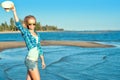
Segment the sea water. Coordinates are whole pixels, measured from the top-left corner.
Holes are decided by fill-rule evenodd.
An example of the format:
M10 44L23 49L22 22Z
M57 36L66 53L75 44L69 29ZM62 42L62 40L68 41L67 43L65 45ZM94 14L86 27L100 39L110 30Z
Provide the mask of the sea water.
M43 46L44 53L46 64L47 65L46 69L42 70L41 67L40 60L39 63L39 69L41 77L42 80L119 80L120 78L120 48L83 48L79 47L63 46ZM26 55L27 51L27 49L25 48L17 48L15 49L9 49L2 51L0 56L1 56L2 59L0 61L0 80L25 80L26 76L25 74L27 73L26 68L24 64L24 59Z
M105 42L114 42L112 41L116 42L120 42L120 36L119 38L120 34L120 31L65 31L61 32L38 32L39 35L40 33L41 39L42 40L64 40L79 41L97 41L102 42L100 41ZM21 34L19 33L1 33L0 36L0 41L24 41Z
M86 48L71 46L42 46L43 52L44 50L45 61L47 66L46 69L42 70L40 60L39 61L39 69L41 77L41 80L120 80L120 44L119 42L120 40L118 36L116 36L116 34L119 35L118 32L113 32L95 33L91 33L85 32L87 33L75 32L77 33L69 32L71 33L67 32L64 33L65 35L61 32L56 33L62 36L60 39L58 39L59 36L53 38L53 34L54 36L57 34L51 32L51 34L45 33L40 33L43 41L48 39L48 40L52 39L49 37L52 36L53 40L65 40L70 39L68 40L82 41L86 39L86 41L95 42L105 44L110 44L115 46L117 47L107 48ZM24 60L27 53L27 48L25 47L21 48L17 48L4 50L5 51L0 52L0 80L24 80L26 79L26 75L25 74L27 73L26 68L24 64ZM19 35L18 39L20 40L20 34L18 33L16 34L11 34L14 35ZM75 34L73 36L71 35L71 37L67 34ZM44 39L43 35L47 37L47 39ZM84 35L84 37L78 38L82 35ZM10 38L7 40L5 37L4 40L8 41ZM6 35L7 36L6 34L2 34L2 35ZM67 35L70 37L65 36L66 35ZM13 41L15 41L14 40L10 39ZM15 40L18 41L16 38ZM78 36L76 35L79 34ZM22 42L22 37L21 40Z

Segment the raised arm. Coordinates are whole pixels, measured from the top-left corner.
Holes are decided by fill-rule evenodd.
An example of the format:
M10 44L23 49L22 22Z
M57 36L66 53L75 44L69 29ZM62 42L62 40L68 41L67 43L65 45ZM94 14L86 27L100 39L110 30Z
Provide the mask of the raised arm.
M19 19L17 15L15 6L13 4L12 6L11 10L12 9L15 20L15 22L19 22Z
M15 21L16 27L20 30L22 34L25 34L26 32L26 30L20 22L18 17L17 14L16 9L14 5L13 4L11 9L13 13Z

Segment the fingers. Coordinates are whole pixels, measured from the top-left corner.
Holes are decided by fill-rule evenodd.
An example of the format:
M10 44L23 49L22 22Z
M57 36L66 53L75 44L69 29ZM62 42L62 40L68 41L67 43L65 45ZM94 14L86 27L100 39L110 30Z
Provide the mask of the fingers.
M9 12L10 10L15 11L14 3L13 5L12 3L10 8L4 8L6 12Z
M43 64L42 69L45 69L46 66L44 65Z
M11 9L14 9L15 8L14 4L11 4Z
M44 64L42 64L42 69L45 69L46 67L46 65Z
M11 4L11 10L13 10L14 12L15 8L14 4Z

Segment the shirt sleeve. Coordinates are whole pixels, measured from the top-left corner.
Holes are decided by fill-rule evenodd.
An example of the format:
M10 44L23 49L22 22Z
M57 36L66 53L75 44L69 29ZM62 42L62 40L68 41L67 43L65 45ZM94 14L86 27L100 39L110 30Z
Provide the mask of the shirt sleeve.
M43 55L43 51L41 47L41 44L40 43L38 44L39 56Z
M24 28L20 22L15 22L16 26L21 32L23 34L27 33L26 32L26 29Z

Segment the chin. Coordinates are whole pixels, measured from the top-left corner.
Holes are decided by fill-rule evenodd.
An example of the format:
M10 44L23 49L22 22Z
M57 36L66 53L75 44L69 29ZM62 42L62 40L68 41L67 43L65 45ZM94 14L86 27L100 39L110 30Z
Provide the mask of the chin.
M34 28L30 28L30 30L34 30Z

